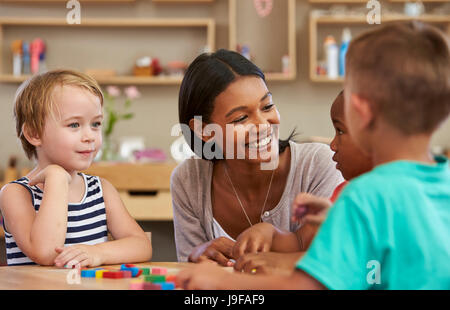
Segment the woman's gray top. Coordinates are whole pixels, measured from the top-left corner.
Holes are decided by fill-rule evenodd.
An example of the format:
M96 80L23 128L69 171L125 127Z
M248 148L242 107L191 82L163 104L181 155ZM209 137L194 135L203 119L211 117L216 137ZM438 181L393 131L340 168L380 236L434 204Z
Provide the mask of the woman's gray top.
M171 177L171 190L173 209L175 238L178 261L182 262L187 261L189 256L195 247L215 238L213 226L213 216L211 200L211 191L213 162L201 159L187 159L175 168ZM285 188L280 200L276 207L263 214L262 221L270 223L280 229L287 231L296 231L299 227L291 222L291 207L294 199L300 193L305 192L324 197L331 197L334 190L344 180L340 172L335 168L335 164L332 160L333 153L327 145L318 143L308 143L300 144L290 141L291 164Z

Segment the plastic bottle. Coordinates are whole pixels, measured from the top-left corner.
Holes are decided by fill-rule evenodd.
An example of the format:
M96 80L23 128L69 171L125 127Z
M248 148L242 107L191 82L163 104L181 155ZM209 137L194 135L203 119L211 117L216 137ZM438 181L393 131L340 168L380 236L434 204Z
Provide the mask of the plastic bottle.
M325 52L327 67L327 74L328 78L333 79L334 79L338 78L339 64L338 57L339 59L339 49L333 36L329 35L325 40L324 46L325 48Z
M23 56L22 54L23 60L23 73L26 74L30 74L31 70L30 65L30 48L28 43L27 42L23 42L22 48L23 50Z
M352 36L349 28L344 28L342 36L342 41L339 54L339 76L343 77L344 75L345 77L345 59L346 55Z

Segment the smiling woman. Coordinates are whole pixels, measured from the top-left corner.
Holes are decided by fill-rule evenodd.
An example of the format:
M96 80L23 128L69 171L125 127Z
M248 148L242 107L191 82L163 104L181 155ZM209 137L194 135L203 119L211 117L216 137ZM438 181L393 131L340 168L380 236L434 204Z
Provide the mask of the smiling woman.
M253 225L264 221L286 231L297 231L298 225L290 222L292 202L298 193L305 192L324 197L330 197L335 187L344 180L331 161L332 151L324 144L298 144L291 141L292 135L286 140L279 139L280 115L266 84L264 75L258 67L236 52L220 50L212 54L203 54L196 58L188 68L181 86L179 97L179 119L184 128L183 133L187 142L200 159L188 159L176 168L171 177L171 190L173 201L175 234L178 260L198 262L207 259L215 260L223 265L232 265L234 240L244 231ZM205 156L205 150L210 150L215 156Z

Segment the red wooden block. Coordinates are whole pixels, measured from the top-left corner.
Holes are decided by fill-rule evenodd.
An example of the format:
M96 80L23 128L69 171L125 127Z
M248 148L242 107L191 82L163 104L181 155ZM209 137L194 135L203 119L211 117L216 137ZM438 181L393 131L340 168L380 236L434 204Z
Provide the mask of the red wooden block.
M161 290L162 288L161 284L157 284L149 282L145 282L143 285L143 289L146 290Z
M180 287L178 285L177 287L176 279L176 275L167 275L166 278L166 282L169 282L174 283L176 288Z
M131 278L131 271L107 271L103 273L103 278L117 279L124 278Z
M171 282L175 283L176 281L176 275L167 275L166 278L166 282Z
M151 274L160 275L166 275L167 273L167 269L165 268L158 268L156 267L151 269Z
M103 272L103 278L107 278L114 279L123 278L123 273L120 271L107 271Z

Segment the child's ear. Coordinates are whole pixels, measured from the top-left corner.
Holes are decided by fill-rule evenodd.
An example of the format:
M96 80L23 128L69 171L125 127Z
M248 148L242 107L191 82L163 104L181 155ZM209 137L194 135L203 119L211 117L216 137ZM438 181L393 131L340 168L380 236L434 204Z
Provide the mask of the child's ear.
M197 137L201 138L204 142L208 142L209 140L213 139L215 135L215 131L213 129L210 133L210 135L204 135L204 129L207 124L206 124L199 119L194 119L194 118L189 121L189 126L190 128L194 133Z
M350 103L351 107L357 115L360 130L361 129L368 129L372 128L374 120L374 112L371 105L369 101L362 97L356 94L351 94L351 98Z
M32 145L36 147L40 146L42 143L40 136L34 131L29 128L26 124L23 124L22 129L22 134L28 142Z

